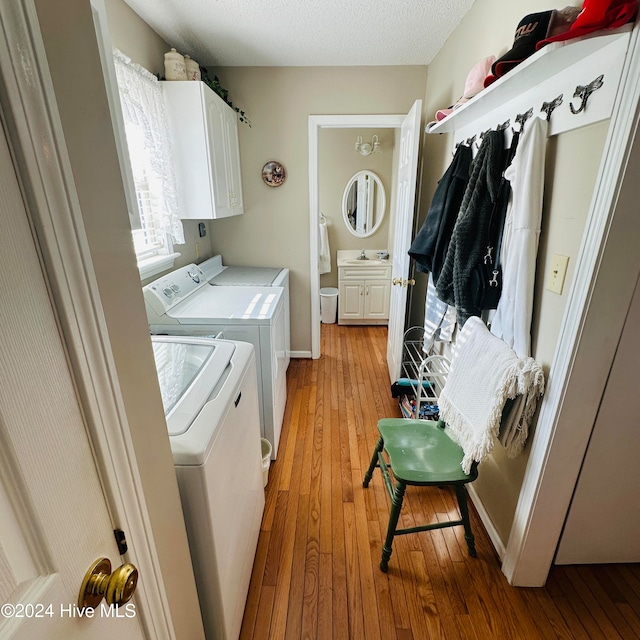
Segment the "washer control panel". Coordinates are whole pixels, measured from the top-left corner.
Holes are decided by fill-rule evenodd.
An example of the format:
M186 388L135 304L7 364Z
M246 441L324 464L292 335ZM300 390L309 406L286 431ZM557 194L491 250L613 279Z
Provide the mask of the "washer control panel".
M204 274L196 264L191 264L174 271L158 279L143 287L143 292L145 300L154 310L159 315L163 315L174 306L185 299L195 291L203 286L208 286L208 282Z

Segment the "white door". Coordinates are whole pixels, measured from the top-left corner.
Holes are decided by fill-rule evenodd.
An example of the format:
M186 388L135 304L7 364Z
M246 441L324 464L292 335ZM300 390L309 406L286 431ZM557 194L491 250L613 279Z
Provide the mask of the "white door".
M422 101L417 100L404 120L401 129L397 192L394 246L392 257L392 284L390 298L387 355L387 360L390 377L392 382L400 377L402 350L402 343L405 326L407 291L407 283L409 271L409 260L408 251L410 246L414 212Z
M134 601L119 610L97 607L91 619L77 608L78 594L85 572L98 558L107 557L116 568L121 562L111 518L95 463L92 449L47 282L43 276L37 247L3 131L0 135L0 217L3 222L0 237L0 381L0 604L0 636L3 640L104 639L117 637L136 640L144 638L140 612Z

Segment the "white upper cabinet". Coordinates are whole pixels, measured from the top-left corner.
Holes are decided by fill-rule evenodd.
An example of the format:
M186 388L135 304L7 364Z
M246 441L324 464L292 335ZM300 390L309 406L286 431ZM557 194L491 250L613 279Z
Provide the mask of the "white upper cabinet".
M175 82L163 82L163 87L174 158L180 213L182 219L218 219L244 213L238 135L238 123L236 113L212 90L202 82L195 81Z

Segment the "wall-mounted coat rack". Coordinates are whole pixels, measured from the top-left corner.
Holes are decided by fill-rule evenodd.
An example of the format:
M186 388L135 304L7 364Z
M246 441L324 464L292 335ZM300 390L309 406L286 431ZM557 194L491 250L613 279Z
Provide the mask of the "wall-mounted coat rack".
M611 116L632 26L626 25L618 29L611 30L569 41L553 43L543 48L442 120L427 127L427 133L454 132L455 143L473 144L487 129L510 128L511 123L523 125L526 120L525 114L543 112L550 123L549 132L551 136L607 119ZM563 95L573 95L572 101L565 101Z

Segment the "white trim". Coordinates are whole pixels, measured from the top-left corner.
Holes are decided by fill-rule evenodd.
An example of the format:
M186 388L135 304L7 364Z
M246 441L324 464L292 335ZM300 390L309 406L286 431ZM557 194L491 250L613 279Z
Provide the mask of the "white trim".
M155 275L172 268L176 259L182 254L173 252L175 253L163 254L159 254L150 258L138 261L137 265L140 275L141 280L149 278Z
M319 215L319 177L318 154L318 133L320 128L400 128L406 115L382 115L370 114L368 115L310 115L308 123L309 153L309 192L310 214L310 279L311 301L311 340L312 344L311 357L315 359L319 358L321 350L320 341L320 287L318 233Z
M542 586L547 578L588 443L625 314L614 314L607 329L610 340L594 333L594 318L603 312L593 301L611 281L611 254L606 265L602 262L605 252L621 254L620 247L607 245L615 218L621 218L625 224L625 211L632 222L627 221L622 237L637 238L640 224L629 211L630 203L621 201L622 186L637 181L637 176L624 175L640 120L640 31L637 24L633 31L612 118L583 239L575 270L576 276L570 292L545 396L543 400L502 569L510 583L519 586ZM618 266L616 287L607 289L608 310L625 309L632 296L639 260L636 251L632 251L625 269ZM580 367L580 360L588 350L596 349L598 366ZM621 241L619 235L611 241Z
M291 359L292 358L307 359L313 358L312 357L311 351L292 351L290 354Z
M490 539L500 559L503 559L505 554L505 546L500 535L483 503L478 494L473 484L466 484L467 491Z
M3 36L0 40L0 74L4 91L0 96L1 107L9 123L6 132L12 147L41 251L52 294L77 384L106 498L110 508L114 526L125 530L131 548L126 557L136 565L144 579L139 582L136 594L143 629L149 639L174 639L175 635L150 523L96 283L48 66L33 0L0 3L0 22Z

